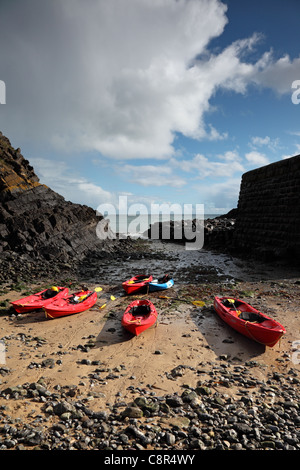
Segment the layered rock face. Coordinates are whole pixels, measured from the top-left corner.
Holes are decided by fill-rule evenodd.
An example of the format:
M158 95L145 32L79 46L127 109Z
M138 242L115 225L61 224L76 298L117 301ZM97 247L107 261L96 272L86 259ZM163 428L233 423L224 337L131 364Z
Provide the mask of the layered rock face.
M90 252L98 250L112 251L115 245L112 240L114 236L107 221L90 207L69 202L48 187L40 183L38 178L28 160L23 157L19 149L15 150L8 139L0 133L0 253L2 259L7 259L9 253L15 258L26 255L31 260L58 261L62 263L83 259Z

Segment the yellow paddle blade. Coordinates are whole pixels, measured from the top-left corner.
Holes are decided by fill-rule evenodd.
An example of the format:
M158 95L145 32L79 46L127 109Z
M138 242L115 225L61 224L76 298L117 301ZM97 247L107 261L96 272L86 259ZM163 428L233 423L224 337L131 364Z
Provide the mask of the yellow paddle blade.
M127 285L128 284L138 283L144 281L148 281L151 279L149 278L144 278L146 279L141 279L135 280L137 281L131 280L127 281Z
M101 287L97 287L93 290L95 290L95 292L99 292L103 290Z
M106 303L102 305L98 308L100 309L103 309L106 305Z
M205 302L203 301L195 300L195 301L184 299L178 298L174 298L166 296L159 296L159 298L166 299L168 299L176 301L181 301L189 303L191 303L196 306L201 307L205 306Z
M112 294L110 297L111 300L116 300L116 299Z
M203 301L192 301L191 303L194 305L201 307L205 306L205 302Z
M227 301L233 304L234 304L235 300L233 299L227 299Z

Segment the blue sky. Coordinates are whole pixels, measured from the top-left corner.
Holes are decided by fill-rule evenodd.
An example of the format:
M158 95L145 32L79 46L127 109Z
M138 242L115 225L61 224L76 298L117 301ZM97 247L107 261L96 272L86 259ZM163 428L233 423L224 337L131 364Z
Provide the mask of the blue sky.
M298 0L108 0L43 0L2 0L0 6L0 79L6 83L6 104L0 106L0 129L33 165L41 181L71 201L96 207L108 202L118 209L119 196L127 196L129 204L204 204L205 213L224 213L237 205L241 177L244 172L300 153L300 105L292 103L292 83L300 78L300 39L299 24L300 4Z

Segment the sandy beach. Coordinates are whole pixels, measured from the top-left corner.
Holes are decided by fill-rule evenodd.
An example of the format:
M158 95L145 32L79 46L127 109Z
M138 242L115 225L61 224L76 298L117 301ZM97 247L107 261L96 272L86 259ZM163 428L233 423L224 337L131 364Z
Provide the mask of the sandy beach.
M112 410L114 406L123 409L143 391L151 396L181 395L184 389L195 390L200 382L213 385L215 393L235 398L240 396L241 384L237 383L229 387L223 380L212 383L212 370L224 362L228 368L251 366L251 377L258 382L249 390L254 397L259 383L266 382L274 372L286 374L291 368L298 377L300 369L295 341L300 340L299 325L300 278L295 269L279 266L264 265L255 261L247 263L228 255L206 251L188 252L183 247L159 242L151 246L151 254L143 258L103 263L98 268L97 276L86 270L80 278L69 281L74 290L83 283L91 289L101 286L96 305L86 312L53 320L46 319L43 310L22 314L13 314L8 303L22 297L25 292L35 292L47 285L55 284L53 279L43 280L35 285L20 284L17 291L15 286L1 285L0 340L6 351L2 353L0 406L2 421L33 424L40 416L49 416L43 422L44 429L50 428L59 417L44 412L46 399L30 398L3 391L11 388L41 382L50 394L61 390L68 391L72 401L79 400L95 412ZM242 298L281 323L286 329L286 334L274 348L267 348L238 334L219 319L212 306L215 295L226 295ZM132 299L148 297L154 304L158 313L158 324L135 338L121 326L121 318L126 307ZM152 270L157 276L167 269L174 277L175 287L162 293L157 292L146 295L125 296L120 282L137 273ZM186 301L201 300L206 304L200 308Z

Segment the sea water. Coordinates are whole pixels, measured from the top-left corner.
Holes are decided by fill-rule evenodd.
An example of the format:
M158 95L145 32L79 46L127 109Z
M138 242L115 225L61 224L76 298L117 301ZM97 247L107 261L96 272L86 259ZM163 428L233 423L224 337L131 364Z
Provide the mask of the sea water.
M136 215L119 214L113 215L106 215L105 218L110 221L110 227L114 233L118 233L125 234L133 238L148 238L146 234L151 224L158 222L167 222L171 221L180 222L183 218L182 214L172 214L163 214L155 215L151 214L143 215L144 214ZM191 215L184 214L184 221L192 220L196 217L195 214L189 214ZM216 218L222 214L205 214L203 219Z

